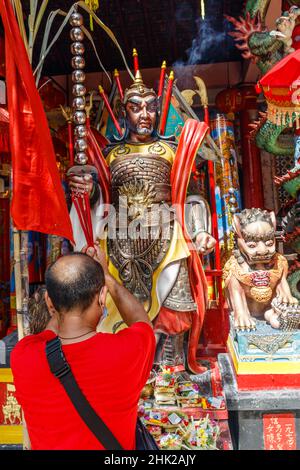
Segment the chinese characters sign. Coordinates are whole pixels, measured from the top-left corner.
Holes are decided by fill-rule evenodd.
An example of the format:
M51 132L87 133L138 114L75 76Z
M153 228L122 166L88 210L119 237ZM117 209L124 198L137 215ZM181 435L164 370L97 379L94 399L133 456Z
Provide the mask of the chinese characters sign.
M264 414L263 417L264 447L265 450L296 450L296 439L295 416L292 414Z

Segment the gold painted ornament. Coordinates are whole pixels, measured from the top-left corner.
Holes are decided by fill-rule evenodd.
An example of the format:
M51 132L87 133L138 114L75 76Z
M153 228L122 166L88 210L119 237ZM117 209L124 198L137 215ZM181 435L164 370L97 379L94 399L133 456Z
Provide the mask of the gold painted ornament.
M269 302L272 298L272 291L271 287L252 287L250 290L251 297L259 303L264 303Z

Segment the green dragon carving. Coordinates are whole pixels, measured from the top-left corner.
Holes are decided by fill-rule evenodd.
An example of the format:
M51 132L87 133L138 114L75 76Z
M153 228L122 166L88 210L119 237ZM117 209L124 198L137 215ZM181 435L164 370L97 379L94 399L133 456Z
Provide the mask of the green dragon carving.
M265 19L271 0L248 0L245 7L245 12L244 16L237 19L227 16L226 17L235 27L236 31L229 34L235 38L237 48L241 50L243 58L253 60L263 75L269 71L272 67L293 50L291 46L291 39L296 19L300 14L300 8L296 8L300 4L300 0L294 0L289 12L284 12L283 16L277 20L277 30L269 32L265 26ZM288 127L292 127L291 123L287 124L275 124L264 117L253 124L257 146L275 155L283 156L292 155L294 151L293 143L289 144L283 144L278 140L283 131ZM294 121L295 116L291 117Z
M254 141L255 137L256 144L259 148L265 150L270 153L274 155L283 156L289 156L294 154L294 147L293 142L291 136L290 143L283 143L278 140L283 131L285 131L288 126L284 124L279 125L274 123L267 119L266 113L260 113L260 119L249 125L253 130L249 133Z
M256 63L263 75L280 60L292 51L291 44L291 38L297 14L286 12L286 15L279 18L276 23L276 30L268 31L265 25L265 17L271 0L249 0L246 5L245 14L237 19L226 15L225 16L235 27L235 32L228 33L235 39L237 48L242 51L243 58L250 59Z

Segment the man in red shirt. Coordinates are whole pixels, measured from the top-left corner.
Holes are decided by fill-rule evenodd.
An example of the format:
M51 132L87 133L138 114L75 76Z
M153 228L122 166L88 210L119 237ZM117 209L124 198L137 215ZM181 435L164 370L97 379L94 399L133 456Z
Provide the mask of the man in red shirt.
M46 342L58 335L61 339L63 351L79 386L93 408L106 424L124 449L131 450L135 448L135 432L137 416L137 406L141 390L145 384L151 370L155 348L155 339L151 324L143 307L134 296L115 280L108 272L103 253L96 247L95 259L83 253L76 253L62 257L49 268L46 274L46 301L51 317L46 330L36 335L30 335L22 339L13 350L11 357L11 366L14 377L17 398L23 409L31 444L32 450L97 450L103 447L81 418L60 382L50 371L45 351ZM103 314L107 290L112 297L128 327L116 334L97 333L96 328Z

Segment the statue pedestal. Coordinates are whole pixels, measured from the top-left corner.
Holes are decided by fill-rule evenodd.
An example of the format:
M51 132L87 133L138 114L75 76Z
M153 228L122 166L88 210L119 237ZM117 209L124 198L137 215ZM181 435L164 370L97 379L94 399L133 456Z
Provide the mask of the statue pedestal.
M228 340L228 350L233 364L237 385L239 390L259 390L267 388L271 389L278 388L300 388L300 330L285 332L274 329L264 321L257 321L257 330L249 332L235 332L232 327Z
M279 331L272 328L263 321L257 321L257 330L249 332L235 332L232 327L228 340L228 354L219 354L218 362L222 378L232 437L236 449L243 450L247 449L252 450L291 450L300 449L300 334L299 330L288 332Z
M240 450L291 450L300 449L300 388L287 388L283 387L278 389L262 388L259 390L240 390L237 383L236 374L231 358L229 354L219 354L218 361L223 381L223 385L229 417L229 422L234 448ZM249 385L251 388L251 376L248 376ZM256 376L254 375L252 380L257 381ZM287 381L286 385L291 386Z

